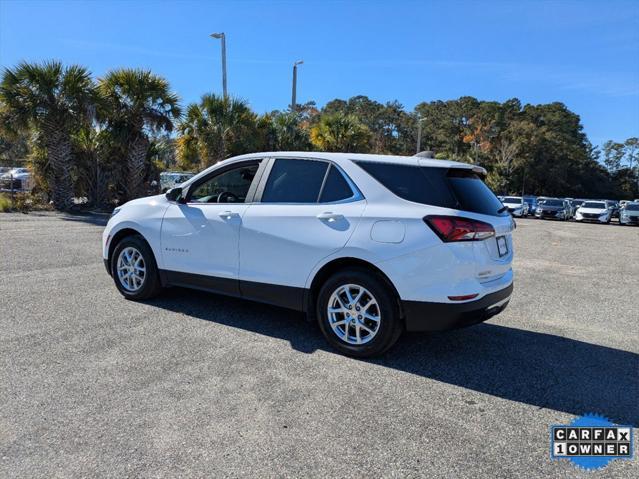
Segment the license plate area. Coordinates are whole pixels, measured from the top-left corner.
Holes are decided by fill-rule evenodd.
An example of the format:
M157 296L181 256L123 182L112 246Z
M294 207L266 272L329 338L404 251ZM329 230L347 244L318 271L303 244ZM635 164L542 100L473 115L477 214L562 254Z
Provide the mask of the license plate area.
M508 253L508 247L507 243L506 238L505 236L500 236L496 238L498 253L500 258L507 255Z

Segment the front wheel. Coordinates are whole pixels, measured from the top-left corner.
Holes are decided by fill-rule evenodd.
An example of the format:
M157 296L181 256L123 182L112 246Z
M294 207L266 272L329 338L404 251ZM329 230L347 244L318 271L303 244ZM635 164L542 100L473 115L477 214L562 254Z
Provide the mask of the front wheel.
M120 241L115 248L111 260L111 272L117 288L125 298L139 301L151 298L157 295L161 289L156 262L149 246L140 236L129 236Z
M368 357L380 355L394 345L403 330L397 299L390 286L386 281L375 273L363 270L350 270L337 273L328 279L319 292L317 303L317 315L322 332L329 343L340 352L353 357Z

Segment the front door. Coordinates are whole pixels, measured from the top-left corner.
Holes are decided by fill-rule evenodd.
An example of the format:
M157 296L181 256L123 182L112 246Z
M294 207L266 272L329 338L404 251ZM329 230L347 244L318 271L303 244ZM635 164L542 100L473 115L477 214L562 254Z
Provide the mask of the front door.
M165 272L168 281L172 284L195 287L235 295L239 294L238 281L239 255L238 248L240 228L244 214L249 206L251 186L256 176L260 161L256 160L227 166L215 171L192 185L188 190L185 203L173 203L166 211L162 225L162 253Z

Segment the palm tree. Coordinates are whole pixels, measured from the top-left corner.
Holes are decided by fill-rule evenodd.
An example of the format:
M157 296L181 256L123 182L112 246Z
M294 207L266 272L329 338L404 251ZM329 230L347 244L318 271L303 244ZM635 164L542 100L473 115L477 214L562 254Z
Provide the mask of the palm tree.
M371 134L370 130L358 120L356 116L339 112L333 114L323 115L319 123L311 129L311 140L314 146L323 151L340 152L366 152L370 149Z
M131 199L143 195L144 174L147 163L147 153L150 145L149 134L173 131L174 121L179 118L181 113L177 95L172 92L168 83L165 79L146 70L134 69L120 69L109 72L104 78L98 80L98 89L102 99L98 115L111 131L112 135L121 145L126 154L127 172L124 184L127 198Z
M227 97L220 97L213 94L205 94L199 103L189 105L184 119L179 128L182 137L178 139L179 150L178 154L183 165L185 158L199 159L199 167L204 168L231 156L249 152L254 150L258 144L257 125L257 117L245 101L239 99Z
M286 151L306 151L311 148L310 137L307 129L303 128L301 116L296 112L283 112L274 116L272 123L276 139L276 149Z
M67 209L73 205L73 184L71 176L72 162L72 149L71 134L83 123L87 123L92 116L95 99L95 88L90 74L85 68L75 65L64 67L60 62L51 61L38 64L24 62L13 68L5 68L0 86L0 99L4 104L14 126L23 129L34 128L46 150L47 157L52 173L51 182L54 206L59 209Z

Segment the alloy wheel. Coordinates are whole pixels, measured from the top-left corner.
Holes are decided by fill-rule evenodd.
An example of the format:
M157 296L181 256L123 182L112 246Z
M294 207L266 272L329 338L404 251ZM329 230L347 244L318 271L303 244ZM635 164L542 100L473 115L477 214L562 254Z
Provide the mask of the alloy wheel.
M338 286L329 298L327 312L329 323L334 333L343 341L352 345L360 345L368 343L375 337L379 330L381 322L381 312L376 298L364 287L354 284L347 284Z
M128 246L120 252L116 265L116 270L119 282L126 291L132 292L136 292L143 286L146 276L146 266L143 255L134 247Z

